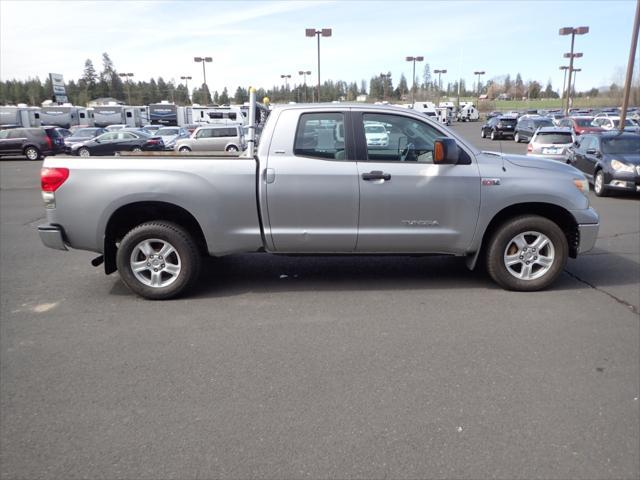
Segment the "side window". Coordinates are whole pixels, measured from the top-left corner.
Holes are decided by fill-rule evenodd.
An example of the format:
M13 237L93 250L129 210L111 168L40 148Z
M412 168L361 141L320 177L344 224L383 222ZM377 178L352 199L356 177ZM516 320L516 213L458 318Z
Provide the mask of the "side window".
M8 132L7 138L14 139L22 138L26 136L23 131L22 129L9 129Z
M294 144L294 154L302 156L327 159L345 159L344 113L330 113L307 113L300 116Z
M425 163L433 163L432 153L435 139L444 135L431 126L412 118L398 115L365 113L363 117L364 129L367 146L368 160L373 161L407 161Z
M196 138L201 139L210 138L211 136L212 129L201 129L203 130L199 130L196 135Z
M4 139L8 138L8 136L9 130L3 130L1 131L0 132L0 139Z

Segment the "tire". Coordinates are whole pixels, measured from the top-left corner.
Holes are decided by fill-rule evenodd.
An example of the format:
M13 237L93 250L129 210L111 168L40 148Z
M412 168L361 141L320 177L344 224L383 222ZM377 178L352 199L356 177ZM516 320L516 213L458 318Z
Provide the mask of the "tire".
M119 273L123 281L131 291L147 299L154 300L162 300L174 298L188 291L198 279L201 266L201 256L195 241L191 234L180 226L171 222L159 220L142 224L129 231L123 238L117 251L116 262ZM170 246L172 251L163 255L159 255ZM133 268L135 264L140 268L135 273Z
M491 237L487 246L486 263L488 272L493 280L504 289L518 291L535 291L544 289L553 283L563 270L566 264L568 256L568 244L567 239L561 228L554 222L544 217L533 215L523 215L511 219L502 224ZM536 246L536 242L541 242L542 247ZM507 261L512 263L507 267Z
M521 140L518 132L516 132L514 136L514 140L516 143L520 143Z
M23 153L28 158L26 159L31 160L33 161L38 160L41 158L41 154L39 150L35 147L31 146L25 148Z
M609 193L605 185L604 171L598 170L594 177L594 193L599 197L606 197Z
M179 148L179 152L185 153L190 152L191 152L191 149L188 147L184 146Z
M239 151L238 147L234 146L235 145L231 145L226 148L227 153L228 152L237 152Z
M78 155L82 157L87 157L91 156L89 149L85 148L80 148L78 151Z
M481 138L486 138L486 133L483 127L481 130Z
M490 135L491 140L494 141L497 139L497 136L495 131L492 131Z

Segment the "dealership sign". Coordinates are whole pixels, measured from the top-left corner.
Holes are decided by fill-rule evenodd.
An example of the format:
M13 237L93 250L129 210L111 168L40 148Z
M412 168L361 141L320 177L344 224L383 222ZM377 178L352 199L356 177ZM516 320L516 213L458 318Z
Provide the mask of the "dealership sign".
M56 103L67 103L68 99L66 93L63 77L61 74L51 73L49 75L52 85L52 92Z

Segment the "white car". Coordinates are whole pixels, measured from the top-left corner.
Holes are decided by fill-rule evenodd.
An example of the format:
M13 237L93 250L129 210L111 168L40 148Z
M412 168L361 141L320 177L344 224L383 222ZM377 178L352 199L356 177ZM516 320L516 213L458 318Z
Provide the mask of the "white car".
M594 118L591 124L594 126L599 127L605 130L611 130L618 129L620 125L620 116L598 116ZM624 130L627 131L636 132L638 131L638 127L633 121L628 118L625 119Z
M380 123L365 122L364 126L366 139L367 141L367 146L374 146L387 147L389 143L389 135L384 125Z

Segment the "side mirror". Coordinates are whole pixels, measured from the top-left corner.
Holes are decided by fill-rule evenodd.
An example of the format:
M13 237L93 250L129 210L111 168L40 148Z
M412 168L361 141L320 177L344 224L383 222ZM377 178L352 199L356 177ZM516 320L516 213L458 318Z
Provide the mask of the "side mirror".
M459 149L455 140L445 137L440 137L435 140L434 145L433 160L435 164L449 164L454 165L458 163L459 157Z
M94 141L97 143L101 143L101 140L99 138L95 138Z

